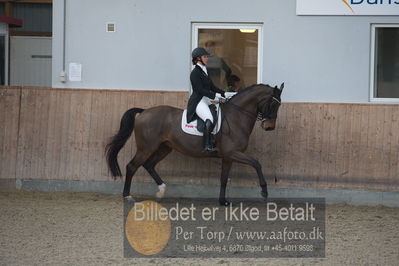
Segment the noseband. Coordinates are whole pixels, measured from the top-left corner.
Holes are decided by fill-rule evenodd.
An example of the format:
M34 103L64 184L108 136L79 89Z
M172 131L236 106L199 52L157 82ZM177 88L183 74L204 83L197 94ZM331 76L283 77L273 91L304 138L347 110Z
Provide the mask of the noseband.
M272 118L268 117L268 114L265 115L264 113L266 109L266 108L267 107L263 108L264 112L258 112L257 116L257 120L262 122L266 120L270 120ZM275 102L279 105L281 105L281 101L277 99L277 98L273 96L271 100L272 100L269 105L269 106L268 110L274 101ZM262 101L266 99L262 99L258 104L262 102Z

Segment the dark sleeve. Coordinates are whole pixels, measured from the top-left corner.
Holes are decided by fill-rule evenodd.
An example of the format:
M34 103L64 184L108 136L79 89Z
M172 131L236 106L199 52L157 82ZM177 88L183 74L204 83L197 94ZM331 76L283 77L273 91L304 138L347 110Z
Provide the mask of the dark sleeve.
M191 76L190 74L190 79L193 90L194 91L198 94L204 96L205 96L211 99L215 98L215 93L211 87L212 91L208 90L209 89L204 88L204 84L201 78L201 74L195 71L192 71Z
M211 82L211 90L217 93L220 93L224 98L225 96L225 91L220 89L214 85L212 81Z
M226 74L226 79L232 74L232 70L231 69L223 59L221 59L222 67L223 71L224 70Z

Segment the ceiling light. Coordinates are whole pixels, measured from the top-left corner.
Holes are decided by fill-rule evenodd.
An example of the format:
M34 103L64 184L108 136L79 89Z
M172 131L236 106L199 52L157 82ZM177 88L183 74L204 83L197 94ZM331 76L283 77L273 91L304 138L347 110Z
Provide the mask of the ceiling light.
M257 30L255 29L240 29L240 32L245 33L253 33Z

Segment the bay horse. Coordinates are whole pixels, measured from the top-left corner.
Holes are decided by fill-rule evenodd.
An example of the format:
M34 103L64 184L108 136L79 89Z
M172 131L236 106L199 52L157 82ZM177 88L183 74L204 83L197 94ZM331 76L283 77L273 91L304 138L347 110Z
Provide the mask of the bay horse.
M278 112L281 102L281 94L284 87L284 82L280 88L262 84L253 85L240 91L226 102L221 104L222 116L221 129L215 136L216 141L217 153L203 153L203 136L188 135L181 130L182 109L169 106L158 106L147 109L133 108L125 112L121 119L120 128L116 135L112 137L106 147L106 158L109 169L114 178L122 175L117 159L118 154L134 130L137 150L135 156L126 166L126 175L123 192L123 197L131 200L130 192L132 177L140 166L144 167L155 181L159 188L158 197L162 197L166 186L156 171L154 167L173 150L192 157L214 157L222 159L222 168L220 182L219 204L226 206L230 204L225 197L226 187L230 170L233 162L249 165L256 169L261 189L261 195L266 199L268 195L267 184L264 178L260 163L255 159L244 153L247 148L250 135L257 120L261 120L261 126L265 131L274 130Z

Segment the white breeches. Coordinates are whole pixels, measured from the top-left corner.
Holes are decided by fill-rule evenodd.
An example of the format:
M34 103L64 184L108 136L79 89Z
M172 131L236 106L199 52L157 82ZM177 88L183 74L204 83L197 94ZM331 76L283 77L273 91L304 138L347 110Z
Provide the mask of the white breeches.
M209 98L204 96L198 104L196 108L196 114L204 121L206 121L208 118L213 124L213 118L210 110L208 106L211 104L210 100Z

